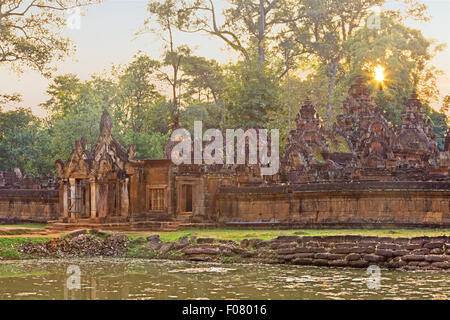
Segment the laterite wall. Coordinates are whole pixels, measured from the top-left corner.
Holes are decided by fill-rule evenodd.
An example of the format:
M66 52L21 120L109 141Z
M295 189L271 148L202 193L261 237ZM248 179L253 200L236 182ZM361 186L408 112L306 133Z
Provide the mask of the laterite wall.
M51 220L59 219L59 195L57 190L34 190L12 189L0 189L0 221L24 221L45 222Z
M321 227L384 226L450 226L450 182L361 182L359 183L337 183L255 187L225 187L220 189L216 197L216 212L220 222L226 225L272 225Z

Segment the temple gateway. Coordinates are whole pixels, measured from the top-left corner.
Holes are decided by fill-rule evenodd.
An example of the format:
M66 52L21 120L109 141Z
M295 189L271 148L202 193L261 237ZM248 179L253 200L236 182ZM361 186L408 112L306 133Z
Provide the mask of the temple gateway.
M436 140L422 110L422 105L415 92L407 102L400 129L395 131L378 110L361 78L357 77L344 104L344 114L338 117L337 122L331 130L325 130L310 100L305 101L296 118L296 128L290 132L278 175L261 177L259 165L176 165L168 158L174 143L169 141L165 151L165 159L136 160L133 145L127 151L112 135L112 122L107 110L103 113L100 125L100 135L96 144L88 151L85 138L75 142L75 147L67 163L56 160L56 166L60 176L59 193L59 218L55 225L66 226L73 224L106 224L119 227L172 229L182 226L223 226L334 227L397 226L450 226L450 132L446 138L444 151L438 151Z

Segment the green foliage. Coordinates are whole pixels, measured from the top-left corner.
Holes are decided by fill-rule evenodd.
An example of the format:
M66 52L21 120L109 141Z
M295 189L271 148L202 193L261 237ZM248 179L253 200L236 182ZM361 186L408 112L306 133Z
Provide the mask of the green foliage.
M66 13L68 9L87 5L100 1L90 0L67 0L63 1L55 0L30 1L14 0L2 0L0 3L0 65L7 64L19 71L25 66L30 67L39 71L47 76L52 69L49 64L54 61L59 60L73 50L69 39L63 36L62 31L65 27L67 22Z
M224 113L223 128L243 128L247 126L264 127L268 119L268 114L280 108L280 89L277 77L269 67L254 61L249 62L239 62L235 65L230 66L226 74L226 79L223 97Z
M50 142L49 137L43 129L43 124L41 120L32 114L30 109L19 108L17 110L0 113L0 171L12 171L16 168L20 168L23 172L29 176L39 176L48 173L49 167L47 155L50 147Z
M334 138L329 137L327 138L327 142L331 152L346 153L351 152L350 148L347 142L343 136L332 137Z
M424 109L428 116L431 122L432 128L432 132L436 137L436 138L438 145L439 150L443 151L444 149L445 138L449 127L447 122L448 120L447 116L443 113L435 111L434 109L426 105Z
M114 124L114 136L126 147L134 143L139 158L161 158L170 131L182 125L192 132L194 121L201 120L204 128L242 128L250 126L280 129L281 154L287 137L295 125L295 118L306 97L310 97L325 128L331 129L357 73L363 73L371 79L374 66L381 65L386 69L386 80L382 86L370 81L369 86L378 108L394 127L401 126L401 114L413 89L417 89L441 149L446 135L450 97L446 96L439 113L429 107L439 96L436 83L440 71L429 64L435 55L443 49L443 45L425 38L420 31L405 26L404 17L427 21L425 6L413 0L404 0L406 8L403 12L391 10L382 13L380 28L370 28L365 24L376 6L385 4L386 0L343 0L339 1L309 0L298 1L282 0L255 1L233 0L228 2L221 14L209 0L193 1L172 0L168 1L150 1L147 7L149 18L145 20L142 32L156 32L165 40L162 57L156 60L139 52L126 66L115 66L108 75L95 76L82 82L77 75L69 74L56 76L47 91L49 98L42 106L49 112L46 120L35 118L27 108L0 113L0 170L12 170L17 167L30 176L43 175L53 170L54 159L68 160L74 141L84 136L90 148L98 136L98 125L103 108L111 113ZM0 54L0 65L7 64L18 68L30 66L48 75L49 64L71 51L69 43L58 31L65 22L59 9L65 6L74 5L76 1L39 1L50 6L31 3L34 15L13 15L23 11L27 4L17 0L6 0L0 7L0 47L4 48ZM175 42L178 32L202 32L221 39L241 56L237 62L226 65L194 55L192 48ZM339 138L328 142L334 152L349 152L347 143ZM0 106L20 100L20 94L0 94ZM95 1L86 0L76 3L84 5ZM320 153L315 158L322 162ZM6 14L5 8L13 9Z

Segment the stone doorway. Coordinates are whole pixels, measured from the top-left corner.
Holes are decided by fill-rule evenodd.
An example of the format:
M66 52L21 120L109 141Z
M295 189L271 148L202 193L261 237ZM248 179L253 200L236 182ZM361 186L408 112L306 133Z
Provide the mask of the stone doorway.
M68 200L69 207L68 209L69 217L74 219L81 218L89 218L90 214L90 188L89 181L85 179L76 179L74 184L69 185Z
M183 202L182 211L182 212L191 213L192 213L193 209L192 190L192 185L190 184L186 184L182 186L182 193L183 199L182 204Z

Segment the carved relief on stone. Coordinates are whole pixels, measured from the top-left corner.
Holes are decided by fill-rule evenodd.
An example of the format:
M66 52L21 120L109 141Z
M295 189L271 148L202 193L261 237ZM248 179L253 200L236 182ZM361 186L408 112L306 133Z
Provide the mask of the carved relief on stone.
M437 146L431 131L430 123L425 120L425 115L422 111L422 103L418 100L416 92L413 92L410 99L406 102L406 110L402 114L402 126L393 144L394 153L398 160L400 167L417 168L427 167L436 161L437 153Z
M128 150L128 160L134 160L136 155L135 145L131 144Z
M296 129L291 131L287 140L285 152L281 162L281 167L282 173L288 181L297 182L308 180L315 177L308 177L316 175L317 170L327 172L331 172L339 166L329 159L330 151L327 141L325 131L320 125L320 120L311 101L308 97L300 109L296 119Z
M377 118L373 119L361 141L359 153L361 167L372 168L385 168L393 166L392 162L394 159L394 155L392 149L392 142L394 138L394 132L387 122L382 116L378 116Z

